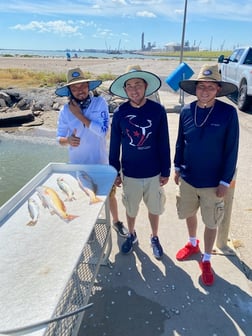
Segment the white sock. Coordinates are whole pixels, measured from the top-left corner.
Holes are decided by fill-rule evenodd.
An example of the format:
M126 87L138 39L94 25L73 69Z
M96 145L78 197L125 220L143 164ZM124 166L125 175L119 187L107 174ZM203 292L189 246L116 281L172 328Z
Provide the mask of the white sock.
M192 245L192 246L196 247L197 245L197 238L195 237L190 237L189 240Z
M204 253L202 258L202 262L209 261L210 261L211 258L211 254Z

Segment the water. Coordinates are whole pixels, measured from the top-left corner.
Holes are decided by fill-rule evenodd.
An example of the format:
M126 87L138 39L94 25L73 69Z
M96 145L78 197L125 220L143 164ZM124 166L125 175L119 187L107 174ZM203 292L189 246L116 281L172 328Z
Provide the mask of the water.
M8 135L0 133L0 206L2 205L22 187L43 168L50 162L67 162L68 158L67 147L61 147L56 141L54 137L41 137L37 136L35 137L19 135Z
M166 59L175 59L175 57L159 56L152 56L136 54L131 53L113 54L109 54L105 52L91 52L81 51L78 51L74 52L69 52L72 58L76 53L79 58L92 58L90 57L97 58L131 58L138 59L136 58L145 59L159 59L163 57ZM26 55L44 57L55 57L66 58L66 53L68 52L61 50L32 50L10 49L0 49L0 56L5 55L11 55L15 56L20 55L18 56Z

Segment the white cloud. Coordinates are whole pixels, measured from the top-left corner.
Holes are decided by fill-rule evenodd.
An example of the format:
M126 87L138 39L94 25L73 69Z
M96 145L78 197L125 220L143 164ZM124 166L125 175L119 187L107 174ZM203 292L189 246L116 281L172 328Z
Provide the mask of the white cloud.
M153 13L146 11L140 11L142 12L138 12L137 11L136 16L142 17L155 18L156 18L156 15Z
M31 21L30 23L26 24L18 24L10 28L14 30L28 31L30 30L39 32L40 33L49 33L62 34L81 35L78 31L78 26L73 24L71 21L67 22L60 20L56 20L58 21L50 21L46 22L42 21Z

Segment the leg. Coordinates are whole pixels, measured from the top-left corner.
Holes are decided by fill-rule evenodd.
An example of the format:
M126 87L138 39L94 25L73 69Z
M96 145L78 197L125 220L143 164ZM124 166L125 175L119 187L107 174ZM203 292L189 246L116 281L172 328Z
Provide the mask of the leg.
M110 210L112 217L113 228L114 228L119 235L123 237L127 237L128 233L128 231L120 220L119 221L118 208L116 196L116 188L114 185L110 193L109 200Z
M205 247L204 253L211 255L213 248L217 232L217 229L210 229L206 227L205 226L204 237L204 249Z
M179 260L181 261L186 259L190 257L191 255L196 254L199 252L199 242L196 238L197 230L197 218L196 214L192 216L187 218L186 217L186 221L189 237L189 242L181 249L177 252L176 256L177 260Z
M189 237L196 237L197 231L197 218L196 214L190 217L186 218L186 222L188 231Z
M153 214L149 212L148 215L152 231L151 242L152 247L153 249L153 253L156 259L160 259L163 255L163 250L161 245L159 241L158 234L159 219L159 215Z
M158 231L159 219L159 215L151 214L149 211L148 215L152 231L152 236L158 236Z
M127 238L121 247L121 251L123 254L127 254L132 251L133 247L133 244L137 243L138 240L134 229L135 225L135 221L136 217L131 217L126 213L127 222L129 231Z
M128 226L129 233L133 234L134 232L135 225L135 221L136 217L131 217L126 213L127 222Z
M112 217L112 221L113 223L117 223L119 221L118 210L117 202L116 198L114 194L112 194L111 196L110 194L109 200L110 210Z

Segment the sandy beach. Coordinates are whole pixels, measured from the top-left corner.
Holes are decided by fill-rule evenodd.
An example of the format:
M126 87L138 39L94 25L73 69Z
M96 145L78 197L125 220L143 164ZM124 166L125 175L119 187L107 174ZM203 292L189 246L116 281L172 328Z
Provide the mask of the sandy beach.
M83 71L88 71L95 75L106 73L117 75L124 73L128 65L133 65L138 64L145 70L155 73L160 76L168 76L179 64L179 60L157 59L148 58L148 59L141 58L136 59L110 58L97 59L93 58L73 58L70 62L63 58L52 58L34 57L30 58L24 57L0 57L0 68L4 69L9 68L29 69L36 71L44 71L62 73L66 73L67 69L77 67L81 67ZM194 60L184 61L197 73L202 64L208 62Z

